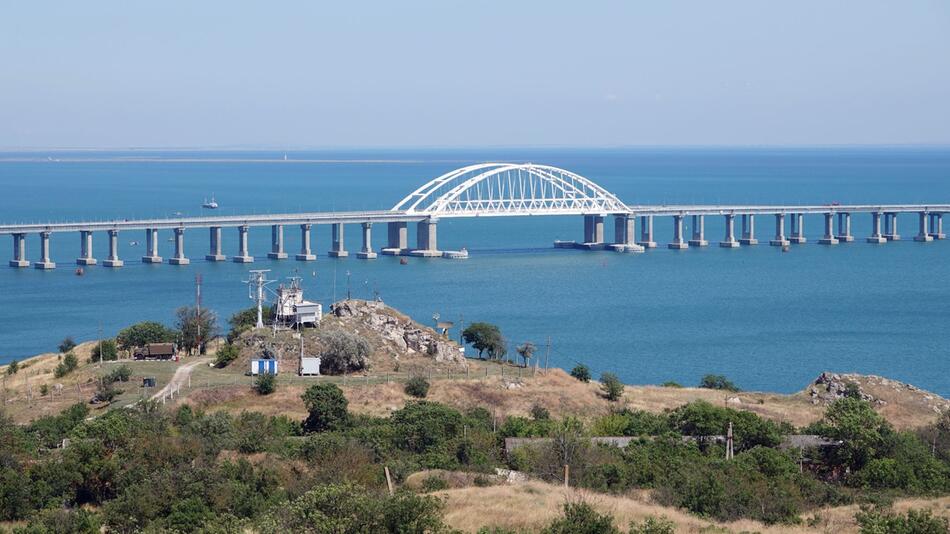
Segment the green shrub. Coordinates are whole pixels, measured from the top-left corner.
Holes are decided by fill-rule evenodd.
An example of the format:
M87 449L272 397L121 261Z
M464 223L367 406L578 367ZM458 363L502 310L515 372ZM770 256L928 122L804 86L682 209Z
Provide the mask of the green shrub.
M629 534L675 534L675 523L663 516L657 517L651 516L646 518L643 522L639 523L632 522L630 526Z
M112 382L128 382L132 374L132 370L129 366L125 365L120 366L115 368L109 373L105 376L105 380Z
M54 377L61 378L67 375L73 371L78 367L78 359L74 353L68 352L58 364L54 370Z
M610 515L598 513L590 504L583 502L568 502L563 505L563 515L553 521L542 530L542 534L620 534L619 530L614 526L613 519Z
M262 373L256 376L254 384L254 390L260 395L268 395L273 393L276 391L277 383L276 375L269 373Z
M411 396L422 399L426 397L430 386L429 382L423 376L416 376L409 379L404 388L405 393Z
M624 391L624 385L616 375L612 373L606 372L602 374L600 379L602 392L607 400L612 401L617 401L621 399Z
M19 368L19 362L15 359L8 364L7 369L6 371L7 375L14 375L18 372Z
M40 387L40 392L41 396L46 396L49 392L49 388L47 384L42 384Z
M701 380L699 384L699 388L722 390L734 392L740 391L740 389L723 375L707 374Z
M226 367L236 359L240 354L239 349L231 343L226 343L217 349L215 355L215 359L214 363L215 367L220 368Z
M581 382L588 383L591 378L590 369L586 365L578 364L570 371L570 375Z
M92 349L89 361L91 363L102 361L114 361L118 359L118 350L116 340L108 339L104 339L94 345Z
M348 419L348 402L342 391L337 385L330 383L323 383L310 386L301 397L307 409L309 414L303 424L304 430L308 432L318 432L328 430L339 430L346 426Z
M59 344L58 349L61 354L67 353L73 350L77 345L71 336L68 336Z
M396 446L401 449L417 453L433 452L440 448L450 440L461 435L464 423L462 416L457 410L444 405L427 401L410 401L401 409L394 412L391 418Z
M372 345L362 336L342 330L332 330L321 335L320 340L324 347L320 355L321 359L321 372L330 375L335 375L362 370L368 366L368 358L372 351Z
M864 508L854 515L862 534L946 534L950 529L950 523L948 519L934 516L930 510L908 510L906 514L901 514L875 509Z
M539 404L534 404L530 411L532 418L536 421L543 421L550 420L550 413L548 409L543 406Z
M682 388L683 386L677 382L675 381L667 381L662 384L662 387L673 388Z
M444 490L449 488L448 482L444 479L435 475L430 475L423 480L422 485L422 490L425 492L430 492Z

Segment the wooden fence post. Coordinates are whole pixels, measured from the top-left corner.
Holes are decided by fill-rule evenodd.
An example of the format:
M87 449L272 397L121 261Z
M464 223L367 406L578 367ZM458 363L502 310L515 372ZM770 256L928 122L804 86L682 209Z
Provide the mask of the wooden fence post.
M384 470L387 482L388 488L388 489L390 496L394 495L394 488L392 480L388 466L384 466Z
M570 469L568 464L564 464L564 485L565 487L569 487L569 483Z

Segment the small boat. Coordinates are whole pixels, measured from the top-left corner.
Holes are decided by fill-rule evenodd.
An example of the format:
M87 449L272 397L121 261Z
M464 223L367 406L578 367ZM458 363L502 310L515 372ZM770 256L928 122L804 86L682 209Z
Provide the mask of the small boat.
M781 252L789 252L790 248L789 245L783 245L781 250L783 251Z
M216 201L213 194L212 195L211 199L209 202L206 198L202 204L202 208L211 209L216 209L220 206L219 205Z
M401 258L399 263L401 264L399 265L408 265L409 262L407 258Z
M84 274L84 269L81 267L80 267L76 269L75 274L77 276L83 276Z
M139 244L138 241L133 241L135 240L129 242L130 247L131 246L137 246Z

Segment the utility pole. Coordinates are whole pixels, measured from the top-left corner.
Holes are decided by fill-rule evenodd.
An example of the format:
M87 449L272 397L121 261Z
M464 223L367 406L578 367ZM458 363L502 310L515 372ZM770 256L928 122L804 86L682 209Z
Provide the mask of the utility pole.
M347 282L347 300L351 300L351 273L348 269L346 272Z
M726 444L726 451L725 456L726 460L733 459L734 455L733 440L733 426L730 420L727 431Z
M547 338L546 345L545 366L545 373L548 369L548 366L550 353L551 349L551 339L549 335Z
M99 341L98 345L99 351L99 357L98 368L100 368L103 360L102 343L103 331L102 327L102 323L100 321L99 326L98 334Z
M263 314L262 310L264 301L266 300L264 289L266 285L273 282L266 280L266 272L270 272L269 268L268 270L255 270L249 271L250 277L244 282L248 284L249 292L249 298L257 303L257 317L256 328L263 328Z
M201 288L202 278L200 273L198 273L195 278L196 286L196 323L197 333L196 342L198 350L198 355L200 356L202 352L201 323Z

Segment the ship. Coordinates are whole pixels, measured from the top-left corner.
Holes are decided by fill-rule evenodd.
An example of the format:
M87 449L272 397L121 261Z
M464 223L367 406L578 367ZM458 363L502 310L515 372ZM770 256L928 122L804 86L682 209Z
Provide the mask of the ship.
M213 194L212 193L211 199L209 202L206 198L202 204L202 208L211 209L216 209L220 206L219 205L216 201Z

